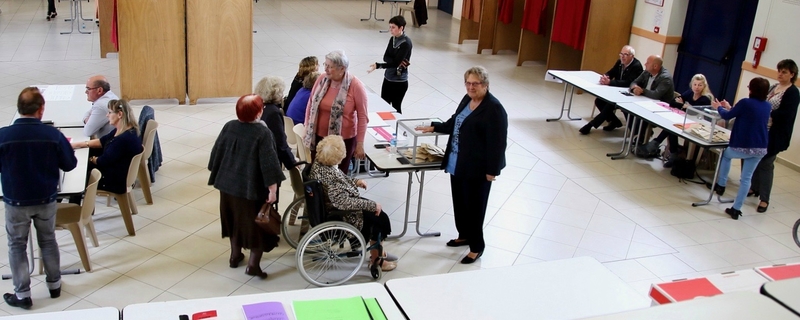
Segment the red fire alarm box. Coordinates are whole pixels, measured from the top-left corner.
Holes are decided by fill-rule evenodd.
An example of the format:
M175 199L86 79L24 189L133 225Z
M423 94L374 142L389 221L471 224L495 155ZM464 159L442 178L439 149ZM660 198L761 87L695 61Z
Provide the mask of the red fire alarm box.
M753 68L757 68L759 64L760 60L761 54L765 50L767 43L768 38L762 37L755 37L753 45L753 50L755 50L755 52L752 65L753 65Z

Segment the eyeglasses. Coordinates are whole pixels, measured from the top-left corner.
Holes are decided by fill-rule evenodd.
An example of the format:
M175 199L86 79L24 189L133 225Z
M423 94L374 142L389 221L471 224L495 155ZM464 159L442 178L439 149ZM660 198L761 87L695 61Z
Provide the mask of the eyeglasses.
M468 82L466 81L464 82L465 86L469 87L472 86L478 86L484 84L481 82Z
M630 53L619 53L620 56L632 56L632 54Z
M93 90L101 87L85 87L86 91Z
M334 64L330 64L330 65L326 63L323 64L324 69L328 69L339 68L340 66Z

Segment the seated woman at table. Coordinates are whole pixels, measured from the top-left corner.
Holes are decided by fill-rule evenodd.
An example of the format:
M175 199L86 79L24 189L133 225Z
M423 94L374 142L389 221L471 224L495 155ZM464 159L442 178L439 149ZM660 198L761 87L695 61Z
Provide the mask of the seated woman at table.
M341 136L335 135L328 135L320 141L316 148L316 157L311 169L309 178L320 180L327 196L326 200L328 207L337 210L352 211L361 211L345 215L344 220L360 230L365 239L369 239L370 245L375 244L380 234L382 240L391 233L391 224L387 214L383 210L379 203L361 197L357 188L360 187L366 189L367 185L365 181L347 176L338 168L339 163L345 158L346 152L345 144ZM396 264L396 257L390 257L384 250L384 259L381 266L383 271L395 270ZM370 266L378 260L378 250L374 249L370 251Z
M691 88L679 96L676 97L674 101L670 103L670 107L678 109L684 110L689 106L696 106L711 105L711 102L714 98L708 87L708 83L705 76L701 74L697 74L693 76L691 83ZM670 154L668 160L662 165L666 168L671 168L678 157L678 139L677 135L673 134L666 130L662 130L658 136L643 146L645 154L653 153L657 151L660 144L667 138L669 143L668 147Z
M95 168L100 169L102 176L97 189L119 194L125 194L127 190L126 182L128 171L132 158L143 151L142 141L139 136L138 122L128 102L123 99L118 100L110 100L108 104L108 121L116 128L101 138L82 142L72 142L72 148L103 148L102 155L90 157L88 172Z
M767 153L768 141L768 133L767 126L772 108L770 103L766 101L769 90L769 83L766 79L758 77L751 80L749 84L749 98L742 99L732 108L727 101L714 100L711 105L716 108L722 118L726 120L737 118L732 127L729 147L723 152L720 164L719 177L714 186L714 191L719 195L724 194L732 158L743 159L741 171L740 185L733 206L725 210L735 221L742 215L741 208L749 190L753 173L760 160Z
M286 115L292 119L295 124L304 124L306 108L310 99L311 90L314 84L317 80L320 74L317 72L312 72L305 77L303 81L302 88L299 89L293 100L289 103Z

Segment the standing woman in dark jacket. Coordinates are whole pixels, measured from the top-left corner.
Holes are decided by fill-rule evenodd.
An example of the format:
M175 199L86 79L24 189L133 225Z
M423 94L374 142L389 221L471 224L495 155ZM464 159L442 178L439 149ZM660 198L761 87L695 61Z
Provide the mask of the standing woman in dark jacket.
M456 227L459 233L458 238L450 240L446 245L453 247L468 245L471 251L460 262L464 264L470 264L476 261L483 253L485 246L482 229L492 182L505 166L505 154L508 127L507 114L502 105L488 90L489 84L488 73L484 67L478 66L467 70L464 76L467 93L450 119L444 123L435 123L427 127L416 127L423 132L438 132L450 135L441 168L450 174L452 195Z
M261 79L257 84L254 90L256 94L262 98L264 104L263 108L263 112L260 118L267 126L271 132L274 139L274 143L279 160L286 168L290 168L294 166L295 158L293 153L287 142L287 138L285 133L284 116L278 105L281 101L285 85L283 81L280 77L272 76L268 76Z
M228 264L232 268L237 268L244 259L242 248L250 249L250 256L245 273L263 279L268 275L260 269L260 262L263 252L268 252L278 245L279 236L268 233L256 225L255 219L262 206L276 202L277 183L285 179L276 153L272 134L263 122L259 120L263 109L263 101L257 94L242 96L237 102L236 109L237 120L232 120L225 124L216 140L209 159L208 169L211 171L208 184L213 186L220 191L220 218L222 237L230 237L231 253Z
M769 130L769 141L767 153L760 161L753 177L752 190L748 195L755 195L760 197L760 202L757 208L757 212L767 212L774 175L774 163L778 153L788 149L791 138L800 100L800 91L794 84L797 78L798 68L797 64L791 59L786 59L779 62L777 66L778 72L778 83L771 86L767 98L772 107Z
M392 36L389 42L383 58L386 63L375 63L371 65L368 72L372 72L376 69L385 69L384 79L381 91L381 97L395 108L398 113L402 113L401 108L402 101L408 89L408 68L412 50L412 42L404 32L406 22L404 16L395 16L389 20L389 30Z
M719 166L719 177L713 188L718 195L724 194L732 159L742 159L742 164L739 188L732 207L724 210L736 221L742 215L741 208L747 195L747 191L750 186L753 173L760 160L767 152L768 139L767 124L769 120L771 108L770 103L766 99L769 88L769 83L765 78L753 78L749 83L749 98L740 99L733 108L727 101L714 100L711 105L717 109L722 119L728 120L736 118L731 131L729 147L723 151Z

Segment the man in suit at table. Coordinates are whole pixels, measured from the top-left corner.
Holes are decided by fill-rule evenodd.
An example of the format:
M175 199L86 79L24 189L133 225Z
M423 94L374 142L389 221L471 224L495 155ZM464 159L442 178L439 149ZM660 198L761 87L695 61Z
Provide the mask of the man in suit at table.
M119 99L114 93L110 91L110 85L106 78L101 75L91 77L87 80L86 89L87 100L92 102L92 107L86 111L83 119L84 125L84 136L99 138L111 132L115 127L109 123L107 116L108 112L108 101Z
M619 58L611 69L601 76L599 84L617 87L629 87L634 79L635 79L642 73L643 68L639 60L634 57L635 51L631 46L627 45L620 50ZM595 105L600 112L593 120L579 130L581 134L589 134L592 128L597 128L606 121L610 123L602 129L606 131L611 131L622 126L621 122L614 112L617 105L598 98L595 101Z
M3 200L5 204L5 225L8 241L8 251L9 261L15 293L7 293L2 296L9 306L31 309L32 304L27 246L32 221L37 233L37 237L46 276L46 284L51 298L59 298L61 291L60 254L55 235L57 188L62 177L59 170L70 171L77 166L77 160L70 144L62 133L58 129L41 123L45 101L39 90L33 87L23 89L18 98L17 106L20 117L11 125L0 129L0 178L2 182Z

